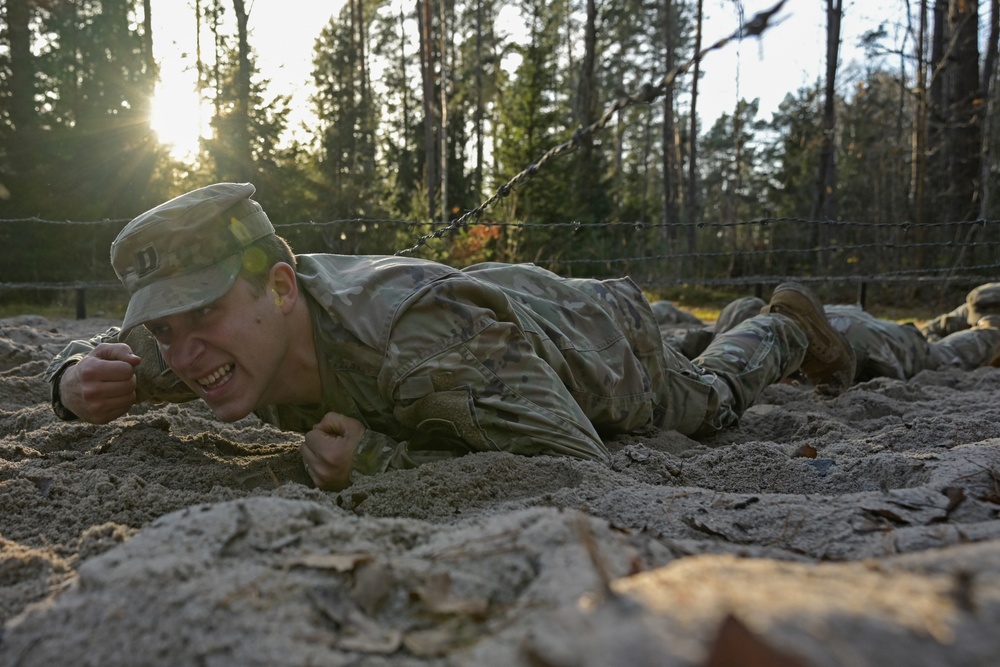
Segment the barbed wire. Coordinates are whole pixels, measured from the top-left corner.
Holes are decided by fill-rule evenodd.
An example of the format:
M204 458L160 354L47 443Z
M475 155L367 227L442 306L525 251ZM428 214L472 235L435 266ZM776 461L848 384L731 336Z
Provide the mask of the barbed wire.
M119 224L123 225L131 219L105 219L90 221L56 220L52 220L35 217L29 217L27 218L20 218L0 219L0 223L33 223L49 225L57 225L80 226L96 225Z
M56 291L63 290L90 289L115 289L120 290L124 289L120 282L108 281L72 281L70 282L0 282L0 289L21 290L52 290Z
M581 266L587 275L608 272L629 273L644 286L695 284L709 286L777 283L790 278L805 282L858 283L862 282L913 283L932 281L943 284L982 282L984 277L975 272L998 274L999 263L982 263L970 266L958 261L947 267L936 266L942 250L957 251L960 258L968 249L981 248L992 256L1000 242L1000 220L988 219L949 221L922 224L841 220L815 220L797 217L784 216L722 222L674 223L633 221L593 223L567 222L545 223L490 221L476 221L475 226L519 229L570 230L571 235L586 230L615 229L641 230L730 229L752 226L771 228L770 237L755 237L757 246L718 251L692 251L627 253L624 246L617 246L621 254L602 257L534 257L533 263L559 271ZM274 225L278 230L304 227L357 226L357 234L381 224L403 226L409 228L431 224L426 222L387 218L345 218L326 221L306 221ZM0 282L0 290L43 290L120 289L118 282L101 280ZM825 236L826 244L781 247L782 241L811 238L806 232L817 227L843 230L864 229L865 242L837 243L832 232ZM785 268L795 274L735 275L755 266L770 266L769 259L799 256L812 263L808 269ZM698 270L697 260L709 261L727 258L740 261L740 267L727 275L708 276ZM94 225L118 223L123 221L107 219L92 221L47 220L34 218L0 219L0 223L51 225ZM897 264L925 256L928 266L871 272L872 265L878 266L887 252L892 252ZM688 273L664 278L655 277L658 271L643 268L672 261L686 263ZM927 241L911 234L915 230L954 227L953 239ZM778 225L798 225L804 227L783 238L777 229ZM684 240L657 241L656 248L665 249L682 246ZM836 258L843 270L837 272L818 260L823 257ZM974 238L965 230L985 229L989 232ZM804 276L800 273L825 270L827 275ZM725 267L714 266L717 274L727 272ZM876 241L867 241L873 233L882 238Z
M794 223L827 227L853 227L879 229L893 229L905 231L955 226L978 227L1000 226L1000 219L982 219L915 223L910 221L894 222L879 222L848 220L824 220L787 216L773 217L762 217L745 220L713 222L683 222L610 221L583 223L577 221L563 222L526 222L480 221L471 224L484 227L557 229L568 228L578 230L593 228L631 228L639 230L647 230L667 228L678 229L733 228L748 226L766 227L780 223ZM287 223L274 223L275 229L305 228L324 227L348 224L363 225L396 225L404 227L416 227L442 225L439 221L421 221L387 218L358 218L354 217L319 221L303 221ZM31 217L0 219L0 224L11 223L35 223L49 225L71 225L83 226L127 223L130 219L106 219L91 221L54 220Z
M619 112L639 104L650 104L664 94L673 84L678 77L686 73L698 62L714 51L721 50L730 42L752 36L759 38L770 25L773 18L781 9L787 0L781 0L768 10L759 12L749 21L744 23L729 35L702 49L692 57L666 73L657 84L644 83L638 92L615 100L598 120L585 127L578 128L569 140L551 148L535 161L503 185L490 197L477 207L467 212L444 227L419 237L413 246L397 251L397 255L413 253L432 239L439 238L467 225L532 177L549 161L576 150L584 139L604 128Z
M923 248L964 248L998 246L1000 241L964 242L945 241L936 242L895 243L891 242L825 246L802 248L778 248L754 250L743 250L711 252L687 252L625 257L560 259L534 260L535 264L558 264L563 265L633 263L677 259L735 257L765 257L785 255L827 253L842 253L873 249L905 250Z
M984 282L982 274L973 271L1000 271L1000 261L963 267L965 273L948 275L942 278L941 274L951 273L952 269L947 267L888 271L859 275L835 275L795 276L794 280L799 283L857 285L865 283L879 283L900 285L930 283L939 285L943 282L960 285L980 284ZM698 285L715 287L726 286L730 287L776 285L791 279L787 274L755 274L746 276L730 277L699 277L683 276L651 279L642 281L643 287L685 286ZM124 291L121 283L105 281L76 281L72 282L0 282L0 290L11 290L20 291L35 290L50 291L92 289ZM548 263L540 261L533 263L544 267Z

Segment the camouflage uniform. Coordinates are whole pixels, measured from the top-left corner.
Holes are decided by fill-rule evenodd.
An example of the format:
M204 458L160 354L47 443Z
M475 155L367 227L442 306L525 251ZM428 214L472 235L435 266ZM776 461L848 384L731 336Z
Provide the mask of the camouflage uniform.
M368 428L355 455L355 471L371 473L479 451L506 451L522 454L557 454L608 462L609 456L600 436L660 427L694 435L712 432L735 423L763 388L797 369L807 346L805 335L791 319L781 314L756 316L717 338L693 363L663 343L649 303L631 280L565 279L533 265L481 264L460 271L437 263L411 258L325 255L301 255L297 270L300 285L308 296L321 375L324 403L313 406L272 405L256 411L263 420L287 430L306 432L329 410L360 419ZM194 395L177 391L177 384L147 355L137 372L141 397L179 401ZM115 335L111 332L91 341L71 343L51 364L48 376L57 388L60 371L99 342Z
M927 339L931 340L938 340L952 333L969 329L975 326L981 318L991 315L1000 315L1000 283L986 283L975 288L967 294L966 302L950 312L939 316L923 325L921 329Z
M834 305L824 307L830 324L846 336L857 357L855 382L882 376L900 379L909 379L921 371L948 368L970 370L992 363L1000 354L1000 328L975 328L958 331L936 341L929 341L913 323L900 324L876 318L855 305Z
M937 340L928 340L921 331L911 323L901 324L876 318L856 305L829 305L824 307L827 318L833 328L845 336L856 356L855 383L878 377L909 379L921 371L948 368L971 370L995 362L1000 354L1000 330L993 328L969 328L967 313L971 310L968 303L961 307L963 326ZM767 305L757 297L744 297L733 301L722 311L715 325L715 332L727 331ZM989 314L989 301L982 300L984 288L996 289L994 303L1000 304L1000 284L995 283L970 292L970 302L977 298L978 308L971 309L976 314L975 321ZM955 318L956 311L937 319L942 322Z

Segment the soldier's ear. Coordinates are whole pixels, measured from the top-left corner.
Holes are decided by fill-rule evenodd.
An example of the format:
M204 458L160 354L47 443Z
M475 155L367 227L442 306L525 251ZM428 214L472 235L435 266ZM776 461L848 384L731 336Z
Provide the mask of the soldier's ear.
M269 292L268 296L274 300L275 305L284 310L290 311L294 306L298 296L298 287L294 269L287 263L281 262L276 264L271 268L269 276Z

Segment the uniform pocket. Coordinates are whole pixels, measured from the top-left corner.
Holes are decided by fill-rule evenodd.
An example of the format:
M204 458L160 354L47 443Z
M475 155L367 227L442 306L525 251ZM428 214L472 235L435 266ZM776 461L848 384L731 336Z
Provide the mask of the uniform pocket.
M409 437L411 444L421 448L442 449L442 444L457 445L466 450L477 451L499 450L496 444L489 439L478 421L471 392L468 388L461 387L445 391L436 391L419 398L397 404L396 413L401 423L405 424L415 432Z

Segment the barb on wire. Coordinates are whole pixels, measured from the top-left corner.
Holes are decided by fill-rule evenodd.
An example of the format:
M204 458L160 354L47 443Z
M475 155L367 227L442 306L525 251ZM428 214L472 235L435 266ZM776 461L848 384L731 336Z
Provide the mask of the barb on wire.
M618 112L638 104L649 104L663 95L679 76L684 74L711 52L722 49L730 42L749 36L760 37L767 28L773 24L772 19L780 10L787 0L780 0L772 8L757 13L754 17L737 28L733 33L702 49L690 59L680 64L664 75L657 84L645 83L637 93L614 102L597 121L586 127L578 128L569 140L552 148L498 189L494 194L476 208L469 211L447 225L418 238L414 246L397 251L396 256L414 252L431 241L464 227L509 194L536 173L548 161L579 148L582 139L604 128Z

